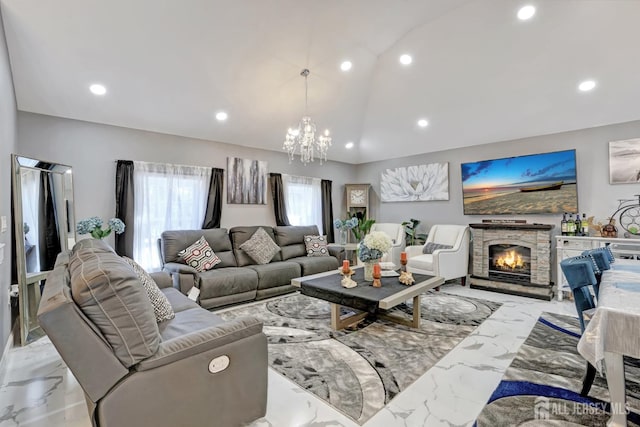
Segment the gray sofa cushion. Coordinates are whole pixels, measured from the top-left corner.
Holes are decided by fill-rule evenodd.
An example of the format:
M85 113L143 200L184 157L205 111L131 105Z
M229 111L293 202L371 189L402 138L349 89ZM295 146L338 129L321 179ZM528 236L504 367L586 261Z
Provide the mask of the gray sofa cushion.
M161 245L164 264L173 262L184 263L184 260L177 254L194 243L203 236L215 253L220 259L220 263L215 265L213 268L233 267L237 266L230 239L225 228L218 228L214 229L192 230L171 230L163 232L161 236Z
M206 272L200 273L200 300L236 294L249 291L255 291L258 287L258 276L255 271L245 268L230 267L228 268L211 270Z
M287 261L298 263L301 267L301 276L305 276L331 270L338 270L340 263L334 256L318 257L309 257L305 256L303 257L298 257L290 259Z
M82 311L98 328L113 349L114 353L124 366L129 367L154 354L159 346L160 336L152 306L142 285L131 267L110 248L104 241L95 239L85 239L79 241L74 247L69 263L70 279L72 298Z
M230 236L237 262L237 266L240 267L251 265L256 265L255 261L240 248L241 245L251 238L258 228L263 228L270 237L277 243L274 234L273 228L268 226L237 226L239 227L234 227L229 230L229 236ZM272 259L271 262L281 261L282 259L279 251Z
M174 288L164 288L160 290L165 294L175 313L193 308L198 308L199 306L196 302L191 300L187 298L178 290Z
M306 248L304 242L304 235L317 235L319 234L317 226L313 225L311 226L278 226L274 228L275 241L281 249L282 259L286 260L297 257L306 256L307 254Z
M297 263L286 261L261 265L247 266L256 272L258 277L258 285L257 289L263 289L290 284L291 279L301 276L301 269L299 264Z
M158 325L163 342L197 331L213 326L219 325L225 322L219 316L200 307L197 307L185 310L176 313L176 318Z

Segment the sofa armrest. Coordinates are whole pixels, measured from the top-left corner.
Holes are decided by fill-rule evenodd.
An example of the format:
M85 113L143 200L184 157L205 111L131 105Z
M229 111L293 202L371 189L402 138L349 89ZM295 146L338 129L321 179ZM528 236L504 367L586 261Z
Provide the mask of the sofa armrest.
M181 291L182 293L187 294L193 286L199 287L200 279L199 272L194 268L185 264L179 263L171 262L165 264L163 268L164 271L170 273L173 283L173 287Z
M236 319L190 333L161 343L157 352L152 356L140 362L135 368L138 372L156 368L162 366L217 348L253 335L262 334L262 322L250 317L246 317Z
M152 278L155 282L159 288L168 288L173 287L173 282L171 276L171 275L166 272L151 272L153 273L149 273Z
M163 271L170 273L192 274L196 276L199 274L196 269L188 265L180 263L172 262L164 264Z
M330 255L336 258L340 261L343 259L344 255L344 248L335 246L328 246L328 250Z
M420 255L422 255L423 245L409 245L411 246L406 246L405 251L407 253L407 257L409 258L414 257Z

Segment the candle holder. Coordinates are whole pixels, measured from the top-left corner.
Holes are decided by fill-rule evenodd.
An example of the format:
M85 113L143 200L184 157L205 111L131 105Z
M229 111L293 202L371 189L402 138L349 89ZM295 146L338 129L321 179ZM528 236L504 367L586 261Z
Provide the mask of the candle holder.
M406 272L407 257L407 253L403 251L403 252L400 253L400 262L401 266L400 271L402 272Z
M352 288L357 286L357 282L351 279L351 276L356 273L349 267L345 268L344 266L340 269L340 273L343 277L341 280L341 285L346 288Z
M374 265L373 277L373 281L372 286L375 287L379 288L382 286L381 279L381 270L379 264Z

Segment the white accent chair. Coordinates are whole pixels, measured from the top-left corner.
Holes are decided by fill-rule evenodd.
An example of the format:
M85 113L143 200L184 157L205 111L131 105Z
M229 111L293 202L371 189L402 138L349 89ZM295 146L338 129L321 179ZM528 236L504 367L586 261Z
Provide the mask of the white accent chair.
M407 270L414 273L432 275L443 277L446 280L461 278L462 285L465 286L468 273L470 230L467 225L433 225L430 230L425 245L416 245L406 247L407 257ZM436 249L430 254L423 253L423 248L430 243L434 243L452 246L452 249Z
M388 254L382 259L385 261L389 261L394 263L396 267L400 267L400 254L406 247L404 225L393 223L374 223L371 227L370 231L381 231L387 234L392 240L393 244Z

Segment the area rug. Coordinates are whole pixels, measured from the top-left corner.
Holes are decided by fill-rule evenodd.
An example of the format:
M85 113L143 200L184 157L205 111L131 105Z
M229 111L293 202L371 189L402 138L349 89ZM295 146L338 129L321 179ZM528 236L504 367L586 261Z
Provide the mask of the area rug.
M264 322L264 330L269 342L269 365L279 373L325 401L360 424L365 422L436 363L496 310L500 307L499 303L452 295L441 292L429 292L421 297L421 328L414 329L386 321L367 318L349 330L333 331L330 326L330 306L327 302L297 293L266 302L235 308L218 314L226 319L253 315ZM412 316L412 306L402 304L393 310L393 315Z
M586 366L586 363L576 350L580 335L580 326L577 318L555 314L543 313L506 372L501 382L478 417L475 425L479 427L560 425L579 426L605 426L610 414L610 407L606 379L597 375L588 397L584 398L579 395ZM637 360L625 359L626 387L628 405L632 412L628 415L629 426L640 426L640 418L637 413L640 409L640 365Z

